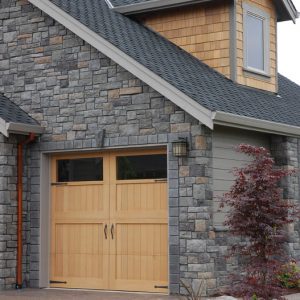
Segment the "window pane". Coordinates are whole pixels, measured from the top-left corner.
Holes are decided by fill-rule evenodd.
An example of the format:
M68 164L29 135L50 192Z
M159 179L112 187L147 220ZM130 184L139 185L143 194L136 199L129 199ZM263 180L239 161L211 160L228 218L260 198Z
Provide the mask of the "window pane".
M247 55L247 66L250 67L261 70L264 70L264 22L261 18L248 14L246 22L246 33L247 41L246 39Z
M57 162L58 178L58 182L84 181L99 181L103 180L103 158L95 158L70 159L58 160Z
M167 178L167 155L160 154L158 155L151 155L131 156L127 156L117 157L117 180L143 179L150 179Z

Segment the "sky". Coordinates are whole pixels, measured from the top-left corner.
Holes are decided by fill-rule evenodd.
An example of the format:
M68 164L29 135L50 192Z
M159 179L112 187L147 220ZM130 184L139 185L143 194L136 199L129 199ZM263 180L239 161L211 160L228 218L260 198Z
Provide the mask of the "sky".
M278 68L280 73L300 85L300 17L296 22L296 26L292 21L286 22L282 22L278 23ZM299 12L300 10L300 0L293 0L293 2L296 7Z

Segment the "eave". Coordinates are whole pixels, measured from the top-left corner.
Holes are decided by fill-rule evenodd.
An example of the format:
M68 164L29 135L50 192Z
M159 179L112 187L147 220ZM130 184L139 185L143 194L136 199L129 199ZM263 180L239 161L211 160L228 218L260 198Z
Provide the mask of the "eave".
M42 134L44 132L44 128L39 125L33 125L21 123L12 122L8 122L6 121L2 118L0 118L0 133L2 133L5 137L9 137L10 134L12 134L29 135L30 133L34 133L38 135Z
M126 15L143 13L145 12L161 10L171 8L190 5L195 4L214 1L212 0L152 0L140 3L121 6L114 7L109 0L106 0L111 8L113 10L120 13Z
M220 125L224 126L237 128L254 131L269 133L278 135L282 135L296 137L300 138L300 127L270 121L253 118L224 112L219 111L215 111L212 118L214 125Z
M176 7L185 6L189 5L215 1L216 0L152 0L139 3L135 4L123 5L114 7L110 0L106 0L106 1L111 9L122 14L127 15L136 14L167 9ZM292 1L293 0L275 0L275 4L277 9L278 21L285 21L292 20L295 24L295 21L298 17L298 13Z
M275 3L276 9L277 7L278 16L278 20L279 22L284 21L292 21L295 23L297 18L299 17L298 12L292 1L293 0L276 0Z

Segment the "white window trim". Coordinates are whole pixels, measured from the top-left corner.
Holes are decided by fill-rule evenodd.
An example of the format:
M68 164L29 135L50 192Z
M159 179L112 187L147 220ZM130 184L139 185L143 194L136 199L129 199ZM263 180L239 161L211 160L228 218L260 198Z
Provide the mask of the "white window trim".
M243 37L244 35L243 44L243 49L244 60L243 58L244 66L244 70L266 76L270 77L270 42L270 15L264 11L254 6L250 5L246 3L243 3ZM264 43L264 70L253 68L248 65L248 56L247 41L246 18L249 14L260 18L263 20L264 32L263 31Z

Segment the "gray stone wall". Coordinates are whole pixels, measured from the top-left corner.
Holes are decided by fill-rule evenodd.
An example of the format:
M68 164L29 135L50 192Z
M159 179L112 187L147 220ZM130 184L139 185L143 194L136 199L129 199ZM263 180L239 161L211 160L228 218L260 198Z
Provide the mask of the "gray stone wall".
M0 136L0 220L0 289L7 287L12 288L15 286L16 268L17 222L17 194L16 189L17 179L16 175L17 146L18 138L12 135L9 139L1 135ZM29 169L27 166L30 158L29 153L24 152L23 194L23 239L24 243L23 252L23 275L24 283L25 287L29 278L28 268L29 270L28 257L28 247L27 242L30 238L29 223L29 202L28 202L30 183Z
M106 129L104 148L155 145L167 145L169 150L169 217L170 291L176 294L179 290L179 278L198 278L203 273L208 285L214 285L213 273L207 274L213 266L208 264L205 254L209 248L209 238L207 230L210 217L211 197L211 132L203 127L199 122L184 112L151 88L105 56L77 37L65 28L25 1L0 1L0 91L21 107L42 124L46 129L39 142L31 147L30 176L30 204L29 223L30 235L27 239L30 286L35 287L39 286L39 231L40 221L39 217L40 199L39 189L40 173L40 151L49 151L98 149L98 133ZM171 143L179 137L186 137L189 142L189 157L182 159L172 158Z
M179 285L179 279L186 279L195 284L204 278L207 293L211 294L227 283L228 272L236 266L236 261L225 258L228 244L233 242L226 232L215 231L212 221L212 136L209 130L144 83L63 27L24 0L1 0L0 5L0 91L25 110L46 128L45 132L35 144L30 147L30 157L24 185L29 186L24 202L25 226L24 244L25 250L24 278L31 287L39 287L40 207L40 160L41 152L51 152L73 150L99 149L98 136L105 129L104 149L133 146L163 145L168 147L169 207L169 221L170 289L172 293L184 292ZM0 253L0 288L13 286L15 273L15 223L10 223L10 218L16 218L15 202L14 198L16 178L12 176L10 185L2 189L5 196L9 190L11 205L0 205L0 223L6 228L12 224L8 235L0 233L0 245L5 250L5 254ZM189 157L179 159L172 156L171 143L179 137L187 137L189 144ZM15 155L5 154L0 157L4 161L10 157L10 173L15 174ZM284 153L291 158L291 163L295 158L295 143ZM9 142L3 145L4 140L2 136L1 145L14 148ZM296 252L297 243L291 243ZM295 188L298 183L293 182Z
M272 136L271 143L271 152L277 166L287 169L296 169L296 175L287 177L282 180L281 185L283 189L283 198L296 203L300 205L299 193L300 179L299 173L300 145L300 140L295 138L280 136ZM294 224L290 224L288 228L289 240L289 250L291 257L299 261L300 259L300 231L299 222Z

